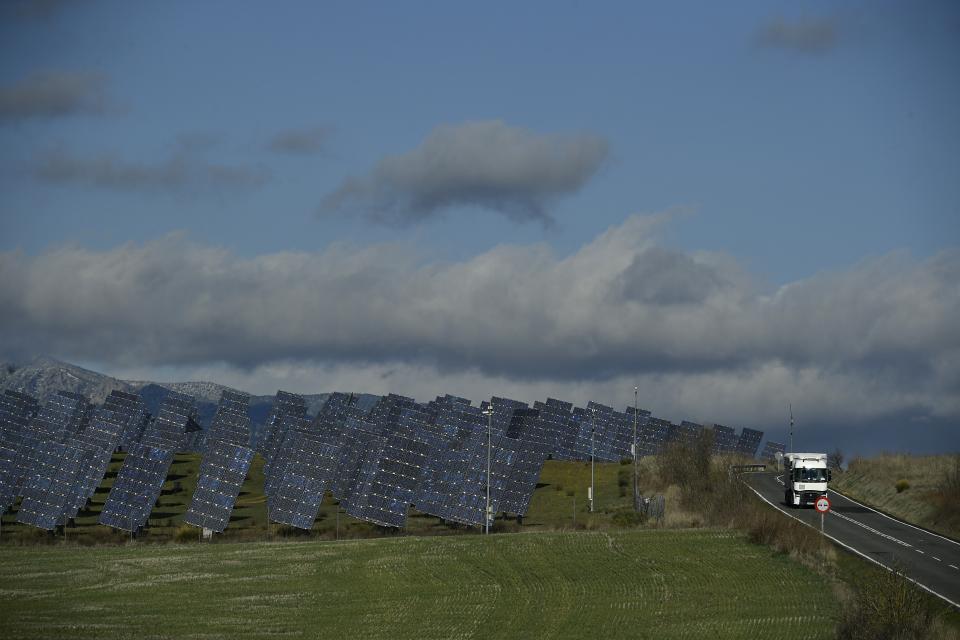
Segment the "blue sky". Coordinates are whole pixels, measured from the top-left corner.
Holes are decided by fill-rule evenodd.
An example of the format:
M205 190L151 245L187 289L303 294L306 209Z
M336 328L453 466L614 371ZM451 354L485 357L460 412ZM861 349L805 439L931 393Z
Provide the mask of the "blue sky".
M249 387L345 385L430 396L425 387L449 381L470 398L551 391L618 402L608 385L647 375L652 389L690 388L690 392L651 393L648 404L672 417L759 423L774 420L781 398L764 410L698 404L702 387L718 388L713 376L742 377L746 403L781 374L784 398L808 390L819 424L908 419L955 425L958 410L956 340L948 329L959 308L947 276L956 272L960 191L960 8L949 2L874 2L610 3L588 8L578 3L382 3L76 2L7 2L0 10L0 246L2 270L32 282L7 293L6 330L21 336L2 345L8 358L45 352L121 374L209 375ZM259 350L197 348L174 357L176 338L137 316L113 327L114 336L137 336L156 347L106 351L91 335L96 315L70 311L69 297L94 282L86 301L114 311L164 288L165 310L218 296L225 283L202 280L214 264L249 274L232 287L272 287L278 264L294 290L298 268L333 288L291 292L292 300L357 292L385 301L384 282L444 320L428 335L404 332L390 350L344 327L363 327L371 310L338 303L339 316L308 310L275 320L338 336L317 344L304 332L275 341L264 322L204 330L266 345ZM532 287L550 288L535 275L614 284L634 275L648 285L622 285L632 307L604 309L608 298L583 298L600 313L639 312L650 323L686 304L666 325L687 328L696 339L650 338L642 324L630 325L642 345L623 358L622 326L602 330L603 320L557 331L581 353L553 363L554 342L526 351L503 339L476 337L493 328L483 323L456 333L489 297L509 289L510 270L459 302L453 293L465 272L477 280L514 259ZM832 333L819 302L782 304L771 320L767 307L809 288L826 300L862 280L867 289L901 283L905 291L873 306L831 309L839 320L882 313L889 323L866 319L855 335L894 335L904 339L848 348L798 346L778 329L790 312L810 318L794 335ZM919 371L932 390L872 412L839 410L846 402L885 403L896 368ZM125 259L148 271L139 290L109 291L105 272ZM177 290L163 254L199 267L197 290ZM531 309L509 308L514 326L535 327L540 313L571 315L547 299ZM49 294L57 303L42 309L35 288L80 271L84 282ZM897 325L902 303L929 306L922 328ZM417 369L424 384L393 387L385 371ZM604 250L647 257L596 268ZM818 394L839 386L834 375L852 384L848 396L826 400ZM725 283L722 313L704 301L717 282ZM724 332L772 333L761 347ZM417 298L429 286L450 287L450 296ZM602 239L609 228L632 239L624 246ZM438 334L470 346L451 355ZM755 310L757 316L723 318L737 305ZM717 349L710 341L714 341L742 345L742 351ZM390 333L398 323L368 331ZM909 283L933 279L925 290Z

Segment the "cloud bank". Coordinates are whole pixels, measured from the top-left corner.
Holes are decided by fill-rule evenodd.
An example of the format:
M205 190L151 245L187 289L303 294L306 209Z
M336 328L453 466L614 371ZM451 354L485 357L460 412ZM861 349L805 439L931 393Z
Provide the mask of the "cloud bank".
M232 372L220 378L304 376L331 381L332 388L409 393L421 398L445 391L478 398L477 389L531 400L548 395L615 400L639 381L658 411L683 410L682 417L748 421L780 414L786 402L803 400L809 413L834 420L906 413L939 418L960 418L960 251L947 251L921 261L896 253L867 260L842 271L822 273L766 292L726 254L686 254L657 246L655 231L664 218L635 216L593 239L570 256L558 257L546 245L502 245L459 263L431 262L392 245L356 249L336 245L316 253L288 252L244 258L173 235L144 245L129 244L101 252L68 246L33 257L12 251L0 255L0 351L10 356L45 353L79 361L111 363L113 367L165 366L188 372L210 367Z
M553 221L546 207L556 199L576 192L599 170L608 153L607 143L597 136L585 134L575 135L541 134L507 125L500 121L481 121L455 125L442 125L434 129L418 147L405 154L385 157L365 176L349 178L323 200L321 211L359 214L378 222L396 225L406 225L441 215L448 207L473 206L497 212L519 222L535 221L548 226Z
M79 72L49 71L37 73L28 76L12 86L0 87L0 121L18 121L33 118L52 118L83 114L102 114L111 110L106 95L104 77L98 73Z

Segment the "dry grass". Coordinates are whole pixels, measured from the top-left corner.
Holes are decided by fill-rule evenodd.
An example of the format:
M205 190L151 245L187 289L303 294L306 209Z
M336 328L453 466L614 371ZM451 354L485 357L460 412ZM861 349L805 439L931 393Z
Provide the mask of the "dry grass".
M851 497L895 516L960 540L960 483L949 481L951 474L956 478L959 457L955 455L922 456L903 454L883 454L869 459L857 458L851 461L847 471L834 474L832 487Z

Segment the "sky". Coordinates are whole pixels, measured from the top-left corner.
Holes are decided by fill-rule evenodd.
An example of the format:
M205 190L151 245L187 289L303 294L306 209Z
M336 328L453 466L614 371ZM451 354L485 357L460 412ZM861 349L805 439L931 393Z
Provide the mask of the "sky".
M117 2L94 0L8 0L0 5L0 358L16 362L44 353L126 379L213 380L254 393L348 391L407 394L423 401L448 392L479 401L496 394L530 402L551 396L582 404L592 399L622 409L635 400L660 417L755 427L782 441L792 404L800 447L868 454L887 449L933 452L960 450L960 52L960 6L952 2L536 3Z

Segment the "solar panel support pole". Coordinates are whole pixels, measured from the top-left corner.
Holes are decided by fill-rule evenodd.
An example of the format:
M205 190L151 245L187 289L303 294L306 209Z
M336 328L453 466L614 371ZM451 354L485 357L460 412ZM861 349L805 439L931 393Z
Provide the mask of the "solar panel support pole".
M486 481L486 497L484 519L484 533L489 535L491 505L490 500L491 459L492 439L492 426L493 406L492 401L485 413L488 418L487 443L487 458Z
M592 418L591 421L591 483L589 499L589 511L594 513L595 491L595 409L591 409Z
M638 409L638 386L635 386L634 422L633 429L633 444L632 448L634 477L633 488L634 511L639 511L639 491L638 476L637 453L637 439L638 417L637 411Z

